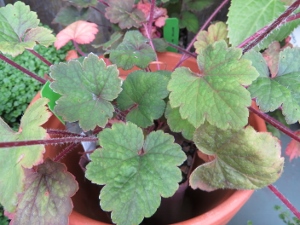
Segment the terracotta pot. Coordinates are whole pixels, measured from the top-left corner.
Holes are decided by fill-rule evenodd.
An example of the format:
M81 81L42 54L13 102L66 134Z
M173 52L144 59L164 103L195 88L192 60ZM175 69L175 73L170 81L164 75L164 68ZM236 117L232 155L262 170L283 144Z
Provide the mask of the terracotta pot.
M205 225L224 225L231 219L250 197L254 191L248 190L219 190L208 193L200 190L193 190L189 187L186 191L183 202L180 218L182 218L181 222L173 223L179 225L194 225L198 224ZM110 213L103 212L99 206L99 192L101 188L98 186L93 184L85 178L82 170L78 164L80 156L80 153L84 151L80 145L78 148L61 161L66 164L68 171L75 175L79 185L79 190L73 198L74 209L70 216L69 225L106 225L110 224ZM174 53L158 53L160 69L173 70L182 55ZM248 122L259 131L266 131L266 126L263 120L256 116L251 114ZM52 115L48 122L44 126L45 128L60 129L64 129L64 125L54 116ZM46 146L47 151L46 156L51 158L58 154L64 146ZM198 72L198 67L195 58L189 58L181 65L189 67L193 72ZM151 67L152 72L158 68L157 67L154 62ZM155 223L146 221L142 224L162 224L155 222ZM126 77L129 72L122 71L123 78ZM38 98L39 94L35 97Z

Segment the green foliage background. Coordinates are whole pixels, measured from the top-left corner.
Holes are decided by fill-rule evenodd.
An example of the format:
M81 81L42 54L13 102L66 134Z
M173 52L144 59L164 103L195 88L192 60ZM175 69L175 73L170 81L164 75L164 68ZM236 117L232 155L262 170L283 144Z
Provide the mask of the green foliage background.
M0 115L3 120L11 126L14 130L18 130L19 124L19 120L22 115L28 104L37 92L41 89L42 85L37 81L18 70L6 63L0 60ZM14 58L10 57L13 61L42 77L49 72L49 67L28 51L25 51L24 53ZM60 50L56 50L54 46L46 47L37 45L34 50L43 56L48 60L54 64L59 62L64 61L65 56L67 51L72 49L72 44L70 43Z
M9 224L8 220L4 215L4 210L1 204L0 207L0 225L8 225Z

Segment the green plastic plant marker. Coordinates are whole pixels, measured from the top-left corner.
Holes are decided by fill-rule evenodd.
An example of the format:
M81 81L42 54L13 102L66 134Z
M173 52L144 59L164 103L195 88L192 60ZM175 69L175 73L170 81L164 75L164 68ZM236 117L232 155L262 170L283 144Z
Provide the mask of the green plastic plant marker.
M179 41L179 22L177 18L169 18L165 20L165 25L163 28L164 39L168 42L174 44L174 45L178 45ZM177 49L176 49L172 47L168 47L167 50L171 52L177 52Z
M56 101L62 96L59 94L54 92L50 87L50 81L47 81L44 85L42 89L41 90L41 96L49 99L48 106L49 108L58 119L64 124L65 124L64 120L61 117L54 113L54 108L56 104Z

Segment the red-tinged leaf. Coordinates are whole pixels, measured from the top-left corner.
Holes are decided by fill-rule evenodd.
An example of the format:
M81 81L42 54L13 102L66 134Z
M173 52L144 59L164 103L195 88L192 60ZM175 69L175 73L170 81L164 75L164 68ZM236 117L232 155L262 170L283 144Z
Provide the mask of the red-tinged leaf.
M106 10L105 17L110 20L111 24L112 23L118 24L121 29L128 29L134 27L138 28L142 26L142 22L146 21L145 20L145 16L143 12L139 9L137 8L135 4L134 5L135 0L128 0L124 1L118 0L109 0L109 5L110 6L105 9Z
M65 59L67 61L69 61L73 59L77 59L79 57L76 50L72 50L68 51L66 56Z
M43 162L43 154L45 150L44 145L36 145L34 146L28 146L4 148L0 148L0 202L4 207L6 211L14 212L17 202L17 195L23 191L23 185L24 173L23 168L30 168ZM26 110L24 115L21 120L21 124L19 132L14 132L0 117L0 141L20 141L39 140L46 137L46 130L40 126L48 120L50 115L46 106L48 99L44 98L40 98Z
M12 225L34 224L53 225L68 225L68 217L72 210L73 206L71 199L78 189L78 185L74 178L74 176L67 171L65 165L48 159L46 159L44 163L38 166L36 171L27 169L25 169L25 189L19 199L18 209L11 222Z
M287 154L290 158L290 161L294 159L295 158L296 158L300 157L300 143L297 141L293 139L292 139L290 143L288 145L286 149L286 156ZM294 133L298 136L300 136L300 130L299 130Z
M72 40L79 44L87 44L92 42L95 38L95 36L98 32L97 24L79 20L71 24L57 34L56 40L54 44L54 46L58 49L59 49L69 42L71 40Z
M280 43L276 41L272 43L271 43L268 48L264 51L263 56L266 61L271 73L272 77L275 77L278 71L279 65L279 59L280 47Z
M168 17L167 15L167 11L165 8L155 7L154 8L153 15L153 19L155 23L155 26L160 27L164 26L165 22L165 21ZM150 17L151 3L146 1L144 2L139 2L137 5L137 9L141 10L144 14L147 21L151 18Z

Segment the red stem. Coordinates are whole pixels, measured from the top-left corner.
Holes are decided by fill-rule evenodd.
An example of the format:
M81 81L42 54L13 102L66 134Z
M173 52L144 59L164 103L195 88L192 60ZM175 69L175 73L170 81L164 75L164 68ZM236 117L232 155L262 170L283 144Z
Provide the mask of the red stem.
M74 133L64 130L61 130L57 129L59 130L53 129L47 129L47 133L50 134L54 135L69 136L76 136L76 137L80 136L85 137L81 135L80 134Z
M283 194L279 192L279 190L274 187L276 186L270 185L267 187L283 202L297 218L300 219L300 213L291 203Z
M224 0L216 9L206 21L195 36L194 37L186 49L188 51L190 50L196 40L198 35L202 30L206 29L211 22L218 13L229 1L230 0Z
M243 48L243 52L247 52L248 51L254 47L264 39L269 33L283 24L287 22L287 20L291 14L293 12L298 8L300 4L300 0L297 0L283 13L273 22L271 24L264 27L255 33L255 34L248 38L239 45L238 47Z
M73 143L71 144L65 148L52 160L57 162L61 160L69 153L76 148L79 144L80 143Z
M98 141L98 138L96 137L65 137L63 138L54 138L42 140L34 140L20 141L2 142L0 144L0 148L7 148L24 146L39 145L44 144L42 145L57 144L61 144L73 142L76 143L84 141L90 142L89 141L93 142L94 141Z
M77 43L78 42L73 41L73 44L77 52L82 56L86 56L86 54L82 51Z
M286 22L289 22L300 18L300 13L295 13L297 14L292 15L287 18Z
M98 2L103 4L108 7L110 5L108 3L103 0L98 0Z
M30 71L16 63L8 58L2 54L0 54L0 59L4 61L14 67L26 74L38 81L42 83L43 84L47 83L46 82L46 80L42 78Z
M276 128L290 137L300 142L300 137L297 136L294 132L284 125L270 116L252 107L249 107L249 110L254 113L260 117L268 123Z
M146 25L144 24L143 24L148 40L149 38L149 43L152 49L155 51L155 48L153 43L151 34L152 30L153 19L154 11L156 4L156 0L151 0L151 6L149 16L149 20L148 20ZM160 66L161 65L157 64L157 70L160 70ZM156 61L158 61L158 58L156 54Z
M27 51L28 51L38 58L44 63L48 66L50 66L53 64L50 62L45 58L37 52L33 50L27 49Z
M213 19L217 14L229 1L230 0L224 0L216 9L206 21L195 36L194 37L186 49L186 51L189 51L193 45L196 40L198 35L202 30L206 29L209 24L210 24ZM180 66L188 57L187 58L185 51L183 55L182 53L182 56L180 60L175 67L174 70Z

